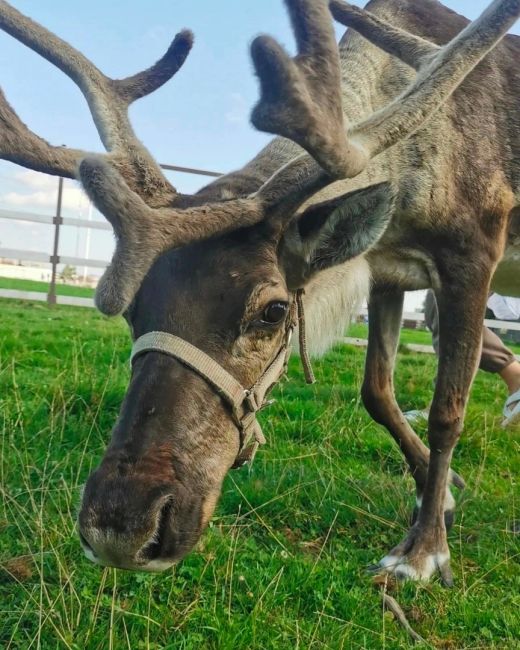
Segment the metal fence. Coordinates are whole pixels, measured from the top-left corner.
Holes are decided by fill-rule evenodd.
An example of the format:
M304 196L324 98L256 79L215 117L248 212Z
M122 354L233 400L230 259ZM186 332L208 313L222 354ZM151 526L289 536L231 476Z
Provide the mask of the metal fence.
M0 296L20 299L37 300L45 300L50 304L58 303L80 306L93 306L93 299L69 296L57 296L56 291L58 265L85 266L104 269L108 265L108 260L100 260L70 256L64 256L59 254L60 234L60 228L64 226L111 231L112 227L107 222L87 219L62 217L63 178L59 177L58 181L56 211L55 216L50 216L33 213L0 209L0 219L8 219L18 221L52 225L54 229L53 248L51 253L40 252L0 247L0 258L39 262L51 264L51 279L48 293L44 294L40 292L0 289ZM216 178L222 176L222 173L205 170L165 164L161 164L162 169L170 171ZM520 323L511 321L487 320L483 321L488 328L499 330L520 331ZM410 321L418 323L424 322L424 314L416 312L403 313L403 321ZM367 310L362 310L361 315L368 316Z
M484 324L487 328L504 331L520 331L520 322L491 319L485 319ZM402 315L402 321L406 323L406 321L423 324L425 320L425 316L424 313L418 312L404 312ZM364 309L359 314L365 317L368 317L368 310Z
M48 292L45 298L49 304L55 304L58 300L56 289L58 274L58 265L85 266L104 269L108 265L109 261L86 258L60 255L59 251L60 241L60 230L62 226L70 226L98 230L113 230L107 222L76 218L63 218L62 213L63 185L64 179L59 176L58 181L56 207L55 216L50 216L33 213L0 209L0 218L18 221L50 225L54 227L53 246L50 253L0 247L0 258L30 262L47 263L51 265L51 278ZM161 168L165 170L216 178L220 177L222 173L211 171L167 164L161 164ZM0 290L0 296L36 300L42 300L42 294L37 292L12 290ZM93 304L91 299L84 299L65 296L59 296L59 302L63 304L75 304L85 306Z

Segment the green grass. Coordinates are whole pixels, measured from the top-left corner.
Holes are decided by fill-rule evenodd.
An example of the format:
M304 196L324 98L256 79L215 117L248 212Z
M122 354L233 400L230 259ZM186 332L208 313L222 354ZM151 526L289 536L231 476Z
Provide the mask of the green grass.
M258 453L253 469L229 473L218 510L198 549L175 568L159 576L98 569L82 556L73 526L81 486L103 453L128 380L129 339L122 320L106 320L94 311L2 300L1 306L0 367L0 497L0 648L6 649L226 649L409 648L410 640L391 615L382 613L380 592L363 570L403 538L413 500L411 479L406 475L400 454L387 433L370 421L359 400L364 351L347 346L337 347L315 366L318 384L306 387L296 360L290 364L290 380L278 389L278 403L261 415L269 444ZM509 532L518 515L519 438L499 428L504 389L497 377L479 372L469 408L465 433L452 461L469 485L459 497L458 519L449 536L456 587L446 591L436 582L429 585L404 584L394 594L416 630L429 642L423 647L453 649L518 648L520 635L520 553L518 537ZM397 395L404 408L423 406L429 401L436 360L430 356L405 353L399 355Z
M417 330L407 329L401 331L401 338L400 340L402 344L410 344L431 345L431 333L427 330ZM364 324L353 324L349 329L348 336L357 338L366 339L368 336L368 326ZM520 354L520 345L507 341L505 342L511 350L516 354Z
M28 280L15 278L0 277L0 288L5 289L14 289L24 291L33 291L37 292L48 293L49 289L49 282ZM72 285L62 284L58 282L56 285L56 291L57 295L85 297L93 297L95 291L91 288Z

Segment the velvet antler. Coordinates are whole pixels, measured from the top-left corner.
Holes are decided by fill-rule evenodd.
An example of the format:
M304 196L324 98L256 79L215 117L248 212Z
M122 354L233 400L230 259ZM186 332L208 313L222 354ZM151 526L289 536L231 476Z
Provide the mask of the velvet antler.
M72 178L79 177L89 197L112 225L116 236L116 250L112 261L100 282L96 294L96 304L104 314L113 315L125 310L154 261L164 251L238 227L258 222L265 216L263 199L230 201L190 208L172 207L181 200L175 189L164 176L159 166L134 133L128 117L128 108L132 102L151 93L170 79L182 66L194 42L191 32L185 30L177 34L165 55L153 66L132 76L118 80L108 78L80 52L12 7L5 0L0 0L0 27L63 71L78 85L87 101L96 127L107 151L106 155L96 155L80 150L53 146L32 132L19 118L0 90L0 157L38 171Z
M0 0L0 28L42 56L69 76L79 87L88 103L92 116L101 139L108 153L107 158L122 173L130 187L152 205L169 205L177 193L162 173L159 166L136 136L128 119L128 108L133 101L154 91L171 78L183 64L191 48L193 40L191 32L183 31L176 36L165 55L152 67L131 77L120 80L114 80L107 77L87 58L67 43L19 12L3 0ZM88 153L52 146L29 130L21 121L2 94L0 100L1 157L42 172L75 178L77 164Z
M258 129L293 139L314 158L331 180L354 177L364 170L373 157L414 133L447 99L468 74L507 32L520 15L520 0L495 0L485 12L445 46L439 47L391 25L365 11L338 0L332 0L331 7L334 17L344 24L350 25L375 45L401 59L418 70L416 79L395 101L356 124L345 124L342 108L340 59L333 32L327 0L286 0L298 47L298 55L292 59L275 40L266 36L259 37L252 43L252 56L260 83L261 97L252 114L252 122ZM315 185L318 172L309 166L309 172Z
M252 53L261 88L261 99L251 115L256 128L288 137L309 152L281 167L255 194L246 199L220 201L189 207L190 201L177 195L146 148L136 137L128 118L128 107L133 101L152 92L171 78L183 64L193 42L190 31L179 32L164 57L147 70L121 80L109 79L78 51L0 0L0 27L60 68L80 87L87 101L100 136L108 152L105 156L93 156L82 151L52 146L25 127L0 91L0 157L42 172L74 177L80 161L78 174L88 195L113 226L118 243L112 263L101 280L96 297L98 307L106 314L120 313L127 307L155 259L166 250L237 228L252 225L270 216L290 218L299 205L322 187L337 179L354 177L365 169L370 159L417 130L442 105L458 85L500 39L520 15L520 0L495 0L483 15L442 48L394 27L367 12L337 0L331 0L330 6L335 19L356 29L372 43L418 69L417 78L397 100L356 124L346 125L342 107L340 61L327 0L286 0L298 46L298 55L292 59L274 39L263 35L253 42Z

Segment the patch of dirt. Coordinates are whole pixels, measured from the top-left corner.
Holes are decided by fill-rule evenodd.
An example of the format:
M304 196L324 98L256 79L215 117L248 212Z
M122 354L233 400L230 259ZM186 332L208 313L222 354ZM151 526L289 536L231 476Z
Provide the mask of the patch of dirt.
M425 619L425 615L420 608L415 605L410 606L412 607L408 607L404 610L407 616L410 621L419 622L423 621Z
M282 533L287 540L291 543L296 544L300 542L301 538L301 531L297 529L292 529L287 526L282 529Z
M292 529L289 527L284 527L281 531L286 539L292 544L296 546L304 552L314 556L319 554L323 548L324 540L321 536L315 539L309 540L302 539L303 535L302 531L298 529Z
M460 642L449 638L443 639L433 636L428 638L428 642L435 648L439 650L460 650Z
M384 589L388 592L394 592L398 590L398 582L394 576L390 574L386 574L382 573L382 574L375 575L372 579L372 584L376 587L380 589Z
M299 544L303 551L308 553L312 555L318 555L322 551L325 541L323 537L319 537L315 540L311 540L301 541Z
M33 560L31 556L25 555L23 556L15 557L5 561L0 564L1 572L5 578L22 582L32 579L33 573Z

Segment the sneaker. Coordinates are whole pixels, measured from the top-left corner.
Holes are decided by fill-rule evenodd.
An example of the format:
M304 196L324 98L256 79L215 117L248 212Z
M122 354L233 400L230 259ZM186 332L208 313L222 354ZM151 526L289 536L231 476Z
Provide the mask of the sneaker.
M421 410L412 410L402 413L408 422L412 425L421 425L427 423L429 415L429 407Z
M508 397L505 403L503 411L504 419L502 422L502 428L511 428L520 425L520 389Z

